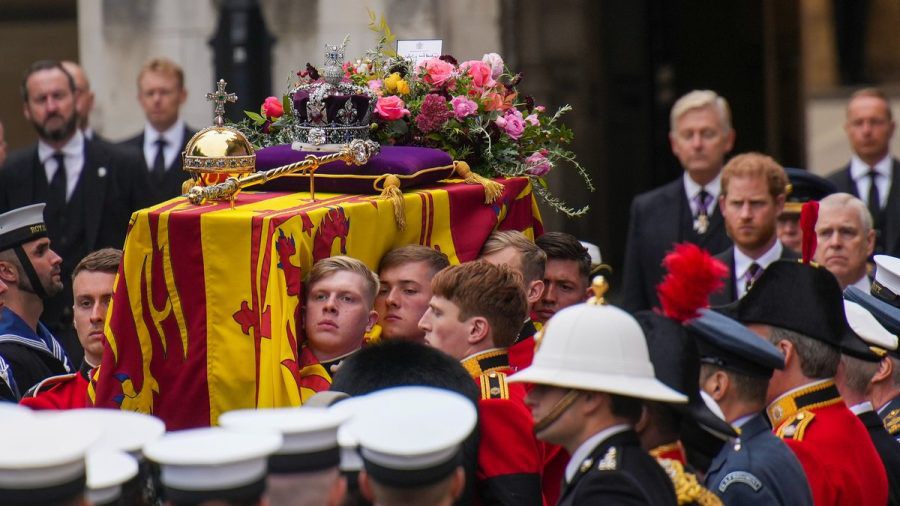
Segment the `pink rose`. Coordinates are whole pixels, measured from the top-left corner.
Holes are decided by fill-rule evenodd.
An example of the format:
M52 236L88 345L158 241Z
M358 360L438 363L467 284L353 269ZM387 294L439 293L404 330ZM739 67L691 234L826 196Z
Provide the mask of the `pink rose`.
M399 119L410 114L409 110L405 108L405 102L397 96L388 96L379 98L378 99L375 108L375 112L385 119L390 121Z
M548 173L552 168L552 163L548 160L546 156L549 153L544 148L539 151L536 151L525 160L526 166L527 167L526 172L531 175L538 177L542 177Z
M459 68L466 70L467 74L472 78L472 83L477 89L493 87L496 83L492 77L492 72L491 67L481 61L475 60L471 60L462 63Z
M531 125L533 126L537 126L539 125L539 121L537 118L537 114L533 113L525 117L525 121Z
M488 53L483 56L482 61L491 68L491 77L496 80L502 73L504 69L504 62L500 55L496 53Z
M454 115L458 121L466 117L476 113L478 107L476 103L464 96L460 95L453 98L450 103L452 107Z
M495 124L503 130L510 137L514 139L519 139L524 131L525 127L525 122L521 112L515 109L509 109L504 115L500 116L495 120Z
M262 111L263 115L269 118L278 118L282 116L284 112L282 103L276 96L271 96L266 98L262 106Z
M425 71L424 79L426 82L435 86L441 86L447 83L453 77L453 73L455 69L453 65L437 58L430 58L425 60L421 64Z

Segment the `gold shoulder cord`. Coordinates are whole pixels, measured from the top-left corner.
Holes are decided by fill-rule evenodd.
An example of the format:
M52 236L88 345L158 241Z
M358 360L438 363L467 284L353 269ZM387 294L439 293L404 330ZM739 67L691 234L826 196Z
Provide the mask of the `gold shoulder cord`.
M679 505L696 504L703 506L723 506L720 498L701 485L699 483L696 476L692 473L686 472L680 462L670 459L657 459L657 460L669 476L675 489L678 502Z

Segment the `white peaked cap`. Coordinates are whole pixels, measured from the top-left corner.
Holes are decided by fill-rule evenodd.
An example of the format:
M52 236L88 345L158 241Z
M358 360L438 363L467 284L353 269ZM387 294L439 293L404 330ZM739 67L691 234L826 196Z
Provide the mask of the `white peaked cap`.
M84 493L86 472L85 456L89 448L100 437L100 429L93 427L73 427L58 416L25 417L17 416L0 419L0 504L20 502L52 502L70 499Z
M161 466L160 478L169 498L177 501L196 502L213 498L224 499L235 499L236 497L221 494L251 490L260 495L264 489L268 457L282 446L282 436L275 432L262 432L254 433L233 431L218 427L209 427L168 433L144 447L144 455Z
M461 464L460 450L462 442L472 433L477 421L477 411L473 402L460 394L448 390L428 387L413 386L391 388L374 392L368 395L373 405L380 406L379 410L368 410L359 414L361 422L356 431L366 471L376 480L388 486L415 487L433 483L447 476Z
M87 468L87 499L91 504L106 503L112 502L121 496L122 486L138 474L138 461L126 452L107 448L89 450L86 460Z
M845 314L848 322L852 330L856 334L868 345L879 348L883 350L897 350L898 346L898 336L894 335L878 322L878 320L867 310L862 306L854 302L844 299L844 304Z
M158 418L151 415L117 409L85 408L62 411L56 414L76 426L95 426L101 429L102 435L92 448L107 448L127 452L136 457L140 457L140 451L147 444L161 437L165 432L165 424Z
M337 466L339 462L338 429L347 416L327 408L305 408L246 409L228 412L219 417L219 425L227 429L252 432L273 431L282 435L283 441L281 448L274 454L293 458L270 460L270 472L303 472L327 469Z

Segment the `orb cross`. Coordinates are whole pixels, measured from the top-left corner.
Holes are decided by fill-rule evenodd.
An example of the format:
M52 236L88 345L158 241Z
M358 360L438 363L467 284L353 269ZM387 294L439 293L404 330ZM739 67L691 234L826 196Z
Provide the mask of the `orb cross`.
M206 100L215 103L215 126L224 126L225 103L229 102L233 103L237 101L238 96L234 93L226 93L225 88L228 85L224 79L218 79L216 91L212 92L206 94Z

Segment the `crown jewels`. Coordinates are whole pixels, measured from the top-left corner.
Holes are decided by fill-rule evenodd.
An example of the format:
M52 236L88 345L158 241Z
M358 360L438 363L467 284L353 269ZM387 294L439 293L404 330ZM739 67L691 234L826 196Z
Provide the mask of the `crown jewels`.
M291 91L291 104L296 122L293 126L293 139L305 145L303 149L318 150L337 149L336 145L345 144L355 139L369 139L369 123L375 99L374 93L366 87L342 81L344 74L343 65L346 40L340 45L326 45L325 60L321 80L299 85Z

